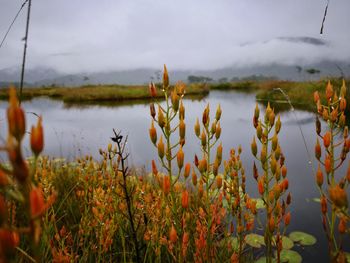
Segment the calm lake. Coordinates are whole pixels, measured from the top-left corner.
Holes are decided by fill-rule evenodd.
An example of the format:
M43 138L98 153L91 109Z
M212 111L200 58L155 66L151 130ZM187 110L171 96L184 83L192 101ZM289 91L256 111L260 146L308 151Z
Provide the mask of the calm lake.
M65 106L63 102L42 98L22 103L27 113L27 128L36 122L36 117L28 112L34 112L42 115L45 134L45 155L66 158L70 160L88 154L100 159L98 148L106 148L113 134L112 129L120 130L123 135L128 135L128 149L130 153L129 165L135 165L150 170L151 159L157 159L157 151L149 140L148 131L151 121L148 104L141 104L122 106ZM310 199L320 196L315 184L311 166L317 164L314 160L314 144L316 140L316 135L314 121L316 116L312 113L297 110L293 112L285 112L281 114L282 126L280 134L280 144L286 159L290 189L292 196L292 221L288 231L298 230L305 231L315 236L318 241L315 246L296 249L303 255L304 262L327 262L327 246L321 223L319 204ZM237 148L241 144L243 149L242 158L247 173L247 192L256 197L257 185L252 175L253 158L250 149L250 145L255 130L252 124L252 118L255 105L255 94L212 91L207 97L201 100L195 100L185 99L186 116L185 121L187 126L186 143L184 149L187 161L192 161L195 153L200 154L200 142L194 136L193 128L196 117L201 118L203 110L207 103L210 103L212 117L215 113L216 107L220 102L223 113L221 121L222 133L221 139L224 147L224 159L226 158L231 147ZM3 102L0 105L0 130L1 138L6 138L7 130L5 121L7 103ZM301 128L313 161L310 162L300 129ZM29 154L28 140L25 141L26 153Z

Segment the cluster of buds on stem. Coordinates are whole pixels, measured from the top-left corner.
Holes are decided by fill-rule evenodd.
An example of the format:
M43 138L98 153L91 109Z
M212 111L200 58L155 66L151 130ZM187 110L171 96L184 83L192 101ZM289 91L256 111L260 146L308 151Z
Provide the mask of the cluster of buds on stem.
M315 148L315 156L319 163L316 173L316 182L321 194L321 211L323 219L323 227L326 232L329 244L331 257L332 258L341 253L341 245L342 239L337 240L335 233L336 223L334 219L338 217L338 233L343 234L350 231L347 225L350 220L348 212L348 204L347 187L350 182L350 167L348 173L337 178L336 172L342 165L346 159L350 149L350 138L348 138L348 129L346 122L345 112L347 107L346 94L346 85L344 79L340 89L339 98L330 81L328 81L325 92L325 105L321 101L321 96L317 90L314 94L314 101L316 105L318 114L316 118L316 130L317 138ZM320 118L324 120L326 127L324 133L322 130ZM328 214L330 210L332 220L328 220Z
M268 103L264 116L260 119L260 110L257 104L254 112L253 125L256 130L256 137L254 136L251 145L251 150L253 155L259 163L259 168L254 161L253 168L253 173L254 177L257 182L258 190L259 194L265 205L266 214L265 241L267 249L267 257L272 257L272 247L275 245L272 238L274 235L279 236L290 223L291 214L287 210L291 202L291 196L288 192L289 183L287 177L287 169L284 163L285 159L280 146L278 136L281 129L281 122L279 114L276 121L274 111ZM280 253L281 249L277 244L277 253ZM257 142L261 145L259 153Z
M9 91L9 105L7 110L8 132L8 137L5 146L1 148L7 152L11 167L10 169L0 164L1 189L0 200L0 216L1 220L0 225L0 257L1 261L7 262L6 257L10 255L14 248L19 245L19 236L22 234L28 234L34 247L38 244L41 233L41 217L55 200L55 194L52 195L45 201L43 189L39 186L35 186L32 182L32 173L35 173L37 158L42 151L44 146L44 139L42 123L42 118L39 116L36 126L31 127L30 140L30 146L35 158L34 161L33 169L29 169L28 163L23 156L22 151L22 143L26 130L25 112L18 101L15 88L11 87ZM8 220L8 206L11 202L17 204L19 201L23 207L20 212L25 211L27 220L24 225L20 226L23 231L15 229L11 222L16 221L12 218ZM34 248L33 253L35 258L36 257ZM6 193L11 190L11 195ZM16 197L13 200L9 197Z
M168 177L171 189L178 180L181 174L187 179L189 172L188 164L184 165L184 156L183 147L185 144L186 131L185 116L185 108L183 104L183 97L185 93L185 84L181 82L177 83L172 88L170 85L168 73L166 66L164 65L162 92L166 103L162 103L155 100L157 97L157 87L153 82L149 86L151 97L154 99L150 105L151 125L149 132L150 139L153 145L157 148L159 160L162 166L168 174ZM173 167L173 161L176 158L177 165L177 174L174 179L173 177L176 173ZM179 137L175 143L171 138L177 130ZM152 163L152 170L159 172L154 161ZM175 117L178 117L178 124L173 124ZM161 133L159 137L157 133L156 124ZM182 174L183 167L186 167L185 171ZM156 105L158 110L156 110L155 103Z
M257 215L256 201L250 198L246 191L246 177L244 168L241 159L241 147L239 147L237 154L235 149L231 149L230 154L230 158L226 161L224 161L224 179L223 194L231 208L232 219L230 228L231 234L234 234L234 225L236 225L236 234L239 246L237 251L233 251L239 256L241 256L243 251L246 235L254 229L254 220L256 213Z
M211 153L212 149L218 141L221 135L221 129L220 122L222 111L220 105L218 105L213 122L210 122L210 108L208 104L204 110L202 116L202 120L201 125L197 117L194 130L196 136L200 141L202 153L202 158L203 159L199 160L197 155L195 155L195 165L198 169L201 175L201 179L206 185L207 192L213 186L215 181L218 188L221 188L222 182L222 178L220 177L217 179L219 168L222 162L222 152L223 148L221 143L217 146L216 153L213 163L211 157ZM211 173L214 177L214 180L210 181L210 177Z

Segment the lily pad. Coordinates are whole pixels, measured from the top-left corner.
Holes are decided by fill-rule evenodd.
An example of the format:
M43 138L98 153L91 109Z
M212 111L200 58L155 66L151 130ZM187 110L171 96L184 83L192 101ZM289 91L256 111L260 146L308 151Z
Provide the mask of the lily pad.
M294 243L290 238L286 236L282 236L282 248L284 249L288 249L286 250L293 248L294 244ZM275 238L274 236L273 239L274 244L276 243Z
M256 234L253 233L251 234L246 235L245 239L246 243L252 247L257 248L261 248L261 245L265 245L264 238L263 236Z
M291 233L290 232L289 238L295 242L299 242L300 244L305 246L314 245L316 242L317 241L315 237L307 233L299 231L295 231Z
M283 249L281 252L280 257L281 262L292 263L300 263L302 262L302 258L300 254L296 252L297 251Z
M345 252L345 256L348 263L349 262L350 263L350 253L349 252Z
M266 257L260 257L259 259L254 262L256 263L266 263ZM275 263L278 261L276 259L272 258L272 261L270 262Z

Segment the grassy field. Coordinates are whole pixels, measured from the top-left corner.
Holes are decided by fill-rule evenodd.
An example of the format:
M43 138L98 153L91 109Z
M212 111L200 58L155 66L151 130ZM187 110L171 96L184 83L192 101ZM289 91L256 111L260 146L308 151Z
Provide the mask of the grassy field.
M75 87L51 87L29 88L23 88L22 100L29 100L38 97L49 97L53 99L60 99L67 103L80 103L84 104L93 103L103 103L115 101L140 100L146 100L151 98L148 86L107 85L87 85L89 86ZM209 92L208 86L201 84L191 84L186 87L186 94L190 96L196 95L201 96L207 95ZM8 100L8 93L7 89L0 89L0 100Z
M210 90L236 90L242 92L256 92L256 100L266 105L269 100L272 106L278 111L290 109L290 104L287 102L286 95L294 107L298 109L309 110L314 110L312 100L314 91L324 91L328 80L313 81L307 82L298 82L274 80L268 81L248 81L223 83L195 84L189 84L186 88L186 97L200 98L209 94ZM29 88L23 88L22 100L29 100L38 97L47 97L64 101L67 105L87 105L94 104L115 106L117 104L123 103L123 105L137 102L142 103L151 99L148 86L144 85L135 86L117 85L89 85L80 87L51 87ZM8 95L7 89L0 89L0 100L8 100ZM341 86L341 80L337 79L332 79L332 83L338 90ZM157 97L162 93L159 87Z

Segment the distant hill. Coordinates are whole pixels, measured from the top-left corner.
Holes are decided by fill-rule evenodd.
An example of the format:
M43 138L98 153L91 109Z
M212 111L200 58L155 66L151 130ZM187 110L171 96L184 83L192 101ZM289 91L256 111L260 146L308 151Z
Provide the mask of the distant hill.
M175 82L180 80L187 81L188 76L201 76L210 78L214 81L221 81L224 79L231 81L252 77L267 78L277 78L287 80L314 80L323 77L333 77L350 76L350 63L331 61L323 61L315 64L307 64L285 65L281 64L259 65L247 67L232 66L214 70L171 70L171 65L169 65L169 72L171 81ZM151 69L139 69L116 71L89 73L81 73L72 75L63 74L52 69L42 68L28 69L25 74L26 85L37 86L48 86L52 85L63 86L77 86L89 84L144 84L153 81L160 81L161 77L161 67L159 70ZM20 68L8 68L0 70L0 87L13 83L18 82L20 77Z

